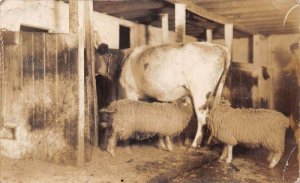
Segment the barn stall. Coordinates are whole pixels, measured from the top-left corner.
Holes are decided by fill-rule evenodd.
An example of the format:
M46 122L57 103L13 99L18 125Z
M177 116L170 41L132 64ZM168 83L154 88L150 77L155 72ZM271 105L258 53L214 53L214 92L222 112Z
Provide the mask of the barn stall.
M6 138L1 139L1 154L13 158L29 158L46 160L52 162L76 162L79 139L78 135L79 115L79 98L80 91L85 93L86 104L80 108L85 110L84 136L86 157L91 157L91 145L98 142L97 128L93 119L98 115L94 111L107 105L116 98L110 82L101 76L96 76L98 105L94 107L95 91L92 64L87 64L85 69L77 66L76 59L78 55L77 35L69 34L69 18L69 1L19 1L13 5L7 0L2 0L0 6L0 19L3 36L3 63L1 99L2 108L1 125L4 130ZM119 49L131 48L143 45L155 45L166 43L200 41L207 41L225 45L232 50L232 62L224 91L224 96L229 99L234 107L261 108L266 108L278 110L289 116L292 110L293 84L281 69L288 62L291 54L289 50L290 45L298 41L298 12L294 11L289 15L285 27L281 27L285 12L295 4L292 0L287 3L282 1L247 1L239 2L231 0L221 1L189 1L185 0L171 1L154 1L93 1L93 7L94 11L92 24L95 34L86 33L91 39L86 48L92 52L93 42L106 43L112 48ZM84 89L79 87L79 70L86 72ZM100 129L99 138L100 143L104 138L104 129ZM87 63L93 60L93 54L87 54ZM32 18L33 9L36 15Z

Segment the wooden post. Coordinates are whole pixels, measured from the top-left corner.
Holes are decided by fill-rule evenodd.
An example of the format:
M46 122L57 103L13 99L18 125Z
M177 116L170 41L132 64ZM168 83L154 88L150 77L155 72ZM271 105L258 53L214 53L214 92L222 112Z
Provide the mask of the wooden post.
M86 43L86 47L87 69L87 78L88 76L87 83L87 100L88 110L90 122L90 125L94 127L93 128L91 132L91 139L92 143L94 146L98 146L98 111L97 96L96 89L95 68L95 52L94 47L95 39L94 41L93 20L93 2L92 0L88 0L83 2L85 2L85 25Z
M169 28L168 23L168 14L166 13L162 13L164 14L160 14L161 18L162 35L162 43L167 43L168 41Z
M84 25L84 1L73 0L69 0L69 27L70 25L69 30L71 34L76 34L76 44L78 47L77 63L78 73L78 96L79 100L78 109L78 129L77 134L78 132L77 153L77 165L81 167L84 163L84 136L85 114L85 100L84 89L85 91L84 82L84 42L85 38Z
M260 35L258 34L254 35L253 36L253 62L255 70L254 72L255 72L254 76L257 77L258 81L257 89L256 87L254 91L253 89L252 91L253 107L258 108L260 107L260 100L261 98L265 98L265 95L264 95L266 83L264 83L262 76L262 70L260 50L261 50L260 39Z
M232 43L233 39L233 24L225 24L225 44L228 49L229 53L229 60L227 61L231 62ZM216 96L214 102L215 104L219 102L220 102L223 90L218 90L218 93L217 91ZM223 89L225 84L226 78L227 77L222 77L221 81L220 79L220 83L219 87ZM228 64L224 73L223 74L227 76L228 72L229 72L229 68L230 64Z
M212 42L213 37L212 36L212 29L206 29L206 41L208 42Z
M225 45L229 50L230 54L232 54L232 50L233 34L233 24L225 24Z
M180 43L185 41L186 21L186 5L184 4L176 3L175 6L175 26L176 38L176 42Z

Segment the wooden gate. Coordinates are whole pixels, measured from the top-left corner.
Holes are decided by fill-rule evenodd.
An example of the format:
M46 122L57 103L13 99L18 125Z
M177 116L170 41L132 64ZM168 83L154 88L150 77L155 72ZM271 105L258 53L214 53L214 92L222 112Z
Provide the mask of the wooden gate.
M29 157L57 162L75 162L76 156L78 137L78 111L79 113L78 98L78 69L84 69L77 66L76 59L78 49L73 37L69 34L23 33L25 32L3 32L4 36L4 60L3 85L0 91L1 100L0 101L1 110L0 119L0 153L8 157L17 158ZM90 147L90 128L89 124L85 124L85 142L86 147ZM86 157L90 157L90 148L86 148Z

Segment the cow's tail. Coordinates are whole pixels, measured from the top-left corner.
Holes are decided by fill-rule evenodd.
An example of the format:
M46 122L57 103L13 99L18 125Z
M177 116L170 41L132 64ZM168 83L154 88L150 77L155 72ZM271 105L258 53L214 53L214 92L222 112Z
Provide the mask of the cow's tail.
M231 62L231 55L230 50L229 50L225 47L221 46L222 52L223 50L223 54L225 58L225 60L224 69L221 76L219 80L215 91L215 95L214 99L212 103L212 106L214 106L219 103L220 103L224 86L225 84L226 78L229 71L230 66Z
M224 69L216 87L215 92L212 92L209 97L208 100L209 104L209 108L212 108L220 103L224 86L225 84L226 78L229 71L230 66L231 62L231 55L230 50L229 50L225 47L221 46L222 51L225 59ZM210 134L207 144L209 145L211 142L213 138L212 134Z

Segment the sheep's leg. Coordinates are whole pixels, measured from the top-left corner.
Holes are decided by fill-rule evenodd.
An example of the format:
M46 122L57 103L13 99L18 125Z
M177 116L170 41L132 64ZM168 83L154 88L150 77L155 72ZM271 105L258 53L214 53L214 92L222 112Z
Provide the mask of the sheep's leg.
M228 154L227 155L228 151L228 147L229 146L225 145L221 156L220 159L221 160L225 160L226 159Z
M165 138L166 138L167 149L170 151L174 150L173 149L173 144L171 140L170 141L170 136L166 136Z
M232 154L233 146L232 145L228 145L227 148L227 156L226 161L227 163L231 163L232 159Z
M282 152L278 152L276 153L275 153L273 157L269 166L269 168L274 168L278 163L282 155Z
M273 157L274 157L274 153L272 152L270 152L267 158L267 161L270 162L271 162Z
M112 132L112 134L108 141L107 150L112 156L115 156L115 148L117 141L117 134L116 132Z
M159 147L162 149L166 149L166 145L165 145L163 137L159 137Z

